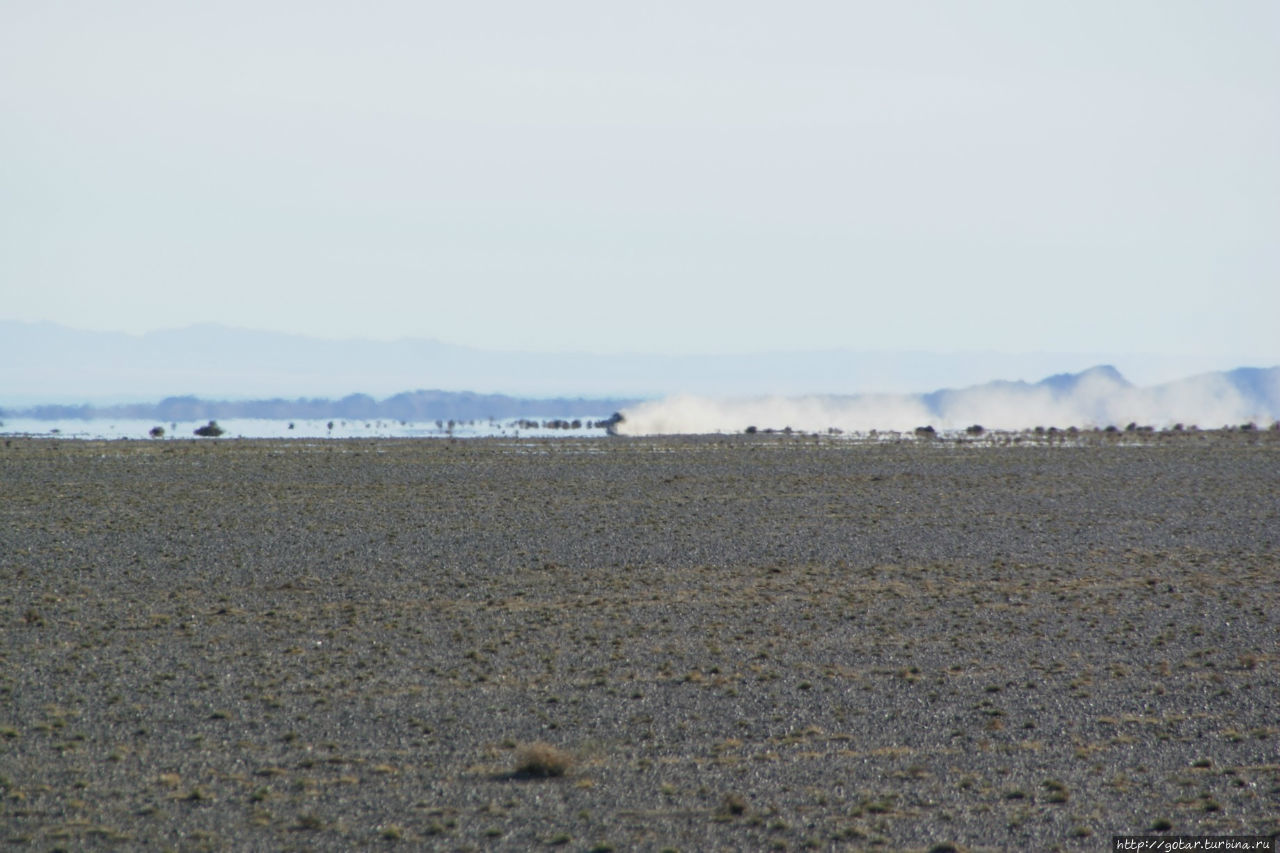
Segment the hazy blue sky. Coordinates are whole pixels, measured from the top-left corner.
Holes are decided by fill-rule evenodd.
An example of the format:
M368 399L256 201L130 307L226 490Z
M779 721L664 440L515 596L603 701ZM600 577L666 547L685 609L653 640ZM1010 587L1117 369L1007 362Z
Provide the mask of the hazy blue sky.
M727 352L805 348L1126 351L1280 354L1280 2L1116 2L467 2L7 2L0 3L0 317L133 332L208 322L333 337L427 337L484 347L657 352Z

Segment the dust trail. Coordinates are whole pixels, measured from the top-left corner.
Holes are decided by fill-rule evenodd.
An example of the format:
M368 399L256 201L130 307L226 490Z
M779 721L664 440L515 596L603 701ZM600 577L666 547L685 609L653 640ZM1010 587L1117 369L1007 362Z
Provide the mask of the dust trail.
M625 435L736 433L748 428L824 432L835 429L850 432L877 430L904 431L927 425L940 430L958 430L977 424L989 429L1016 430L1055 426L1101 427L1134 423L1162 428L1182 424L1210 428L1248 423L1266 426L1280 420L1280 367L1266 369L1244 368L1222 373L1211 373L1146 388L1132 385L1113 368L1102 366L1079 373L1053 376L1036 383L998 381L967 388L922 394L767 396L729 398L683 395L646 402L624 410L616 431Z

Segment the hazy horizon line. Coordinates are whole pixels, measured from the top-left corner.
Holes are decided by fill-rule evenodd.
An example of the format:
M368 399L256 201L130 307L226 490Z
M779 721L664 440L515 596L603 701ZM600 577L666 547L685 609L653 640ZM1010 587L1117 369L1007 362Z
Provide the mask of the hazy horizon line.
M127 336L133 339L205 329L295 338L328 343L366 343L385 344L420 342L499 355L504 354L535 353L541 355L676 358L728 358L746 356L846 354L873 355L974 355L1061 357L1121 357L1137 359L1185 359L1244 360L1274 363L1250 366L1280 366L1280 352L1271 355L1243 350L1233 353L1169 350L1098 348L1065 349L1061 348L1025 349L978 346L932 347L920 344L893 348L869 348L852 345L829 345L808 347L695 349L666 350L631 348L606 350L568 347L552 349L524 346L515 348L479 343L462 342L431 333L385 336L358 333L338 334L232 324L215 321L194 321L139 330L82 326L54 320L6 316L0 315L0 323L16 323L32 326L47 326L78 333Z

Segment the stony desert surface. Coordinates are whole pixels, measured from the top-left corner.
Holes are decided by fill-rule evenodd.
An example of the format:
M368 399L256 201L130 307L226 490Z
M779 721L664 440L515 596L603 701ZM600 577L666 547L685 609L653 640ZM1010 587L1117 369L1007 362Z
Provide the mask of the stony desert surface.
M1276 833L1280 824L1280 431L1233 431L877 441L778 435L637 439L231 440L83 441L11 437L0 448L0 842L15 849L881 850L1106 850L1112 833Z

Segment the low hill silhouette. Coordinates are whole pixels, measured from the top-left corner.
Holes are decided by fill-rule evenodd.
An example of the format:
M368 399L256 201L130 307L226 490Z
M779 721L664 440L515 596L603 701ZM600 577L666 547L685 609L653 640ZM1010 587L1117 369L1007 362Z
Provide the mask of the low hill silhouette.
M553 416L563 418L604 416L638 402L634 399L532 398L434 390L402 392L379 401L368 394L356 393L337 399L309 398L253 400L208 400L193 396L168 397L156 403L137 403L101 406L87 405L41 405L24 409L0 410L0 416L19 417L47 420L74 419L135 419L167 422L241 418L292 420L337 418L412 421L454 420L463 421Z

